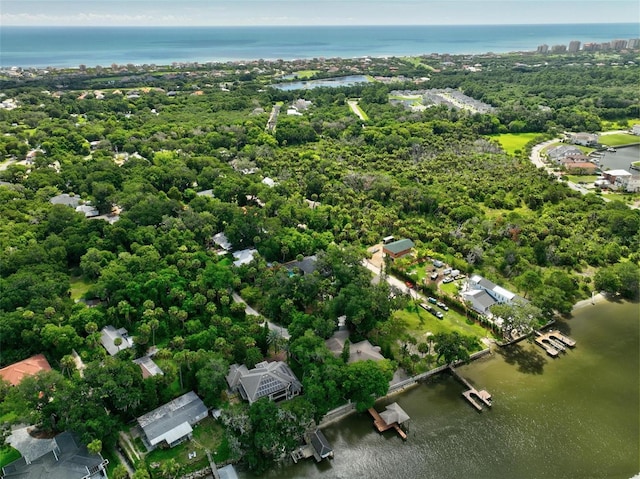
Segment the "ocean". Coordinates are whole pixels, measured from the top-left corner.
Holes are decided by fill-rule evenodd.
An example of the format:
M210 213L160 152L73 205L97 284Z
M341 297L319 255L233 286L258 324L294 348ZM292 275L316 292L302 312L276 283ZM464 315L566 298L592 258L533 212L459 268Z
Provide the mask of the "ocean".
M348 58L416 55L434 53L464 54L497 53L535 50L539 44L566 45L572 40L601 43L619 39L640 38L640 23L623 24L514 25L484 26L378 26L244 27L0 27L0 67L69 67L120 64L170 64L174 62L223 62L239 60L271 59Z

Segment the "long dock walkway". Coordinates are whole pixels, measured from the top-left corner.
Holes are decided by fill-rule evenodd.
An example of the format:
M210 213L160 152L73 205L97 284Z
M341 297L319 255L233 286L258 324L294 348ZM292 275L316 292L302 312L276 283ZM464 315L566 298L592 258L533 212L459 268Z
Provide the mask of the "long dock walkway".
M492 407L492 396L488 391L484 390L479 391L475 388L450 365L450 370L453 376L465 385L469 389L461 394L463 395L474 408L479 411L483 411L483 404L488 407Z
M383 432L393 428L400 436L404 440L408 439L406 433L402 430L397 422L391 424L387 424L377 411L373 407L368 409L369 414L373 417L374 421L374 425L379 432Z

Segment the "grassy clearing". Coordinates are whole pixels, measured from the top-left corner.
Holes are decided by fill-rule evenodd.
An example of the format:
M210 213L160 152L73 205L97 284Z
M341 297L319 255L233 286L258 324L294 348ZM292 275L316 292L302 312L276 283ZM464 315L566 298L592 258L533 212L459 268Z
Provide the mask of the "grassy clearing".
M358 116L364 121L368 121L369 119L368 115L361 109L357 102L357 100L350 100L349 99L348 104L353 111Z
M6 446L1 448L0 449L0 468L1 468L14 461L20 458L21 454L17 450L10 446Z
M508 134L492 135L490 138L497 140L501 147L508 153L512 155L516 153L516 151L524 151L524 146L541 134L537 133L518 133L520 134L506 133Z
M84 295L93 285L92 283L88 282L83 278L79 277L74 277L70 279L71 289L71 298L75 300L83 297Z
M604 145L613 147L618 146L640 143L640 137L631 134L623 133L618 134L604 135L600 135L600 142Z
M310 78L319 72L319 70L301 70L293 73L296 76L301 79L308 79Z
M193 439L170 449L157 449L147 454L145 460L151 471L157 471L156 473L152 473L154 477L159 476L158 467L152 467L152 464L158 464L171 459L175 459L182 466L181 475L198 470L208 466L208 460L206 454L206 449L210 450L214 461L218 464L225 462L230 458L230 451L223 427L211 417L208 417L193 427ZM189 458L189 454L195 452L195 457Z

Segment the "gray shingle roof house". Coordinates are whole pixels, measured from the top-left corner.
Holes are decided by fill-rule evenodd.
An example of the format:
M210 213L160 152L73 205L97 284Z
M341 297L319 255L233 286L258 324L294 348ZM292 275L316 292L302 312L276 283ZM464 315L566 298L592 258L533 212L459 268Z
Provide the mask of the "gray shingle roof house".
M480 289L468 291L463 293L463 297L471 303L471 307L475 310L480 313L485 314L490 310L490 307L498 303L485 291Z
M71 196L65 193L64 194L60 194L49 199L50 203L55 204L60 204L75 208L80 204L80 197Z
M401 239L396 241L389 243L383 246L383 253L395 259L401 257L410 253L412 248L415 246L412 240L408 239Z
M9 464L2 469L2 477L10 479L107 479L106 467L109 461L104 459L101 455L89 453L86 447L80 443L74 435L68 432L64 432L55 437L52 441L52 449L43 455L29 462L23 457Z
M128 336L128 332L124 327L116 330L114 326L108 325L102 329L100 340L103 346L112 357L122 350L133 347L134 343L132 338ZM119 346L114 343L118 338L122 341Z
M192 426L207 417L208 409L197 395L191 391L152 411L138 418L137 421L142 431L142 440L150 451L165 441L170 448L190 438L193 431Z
M286 363L279 361L269 363L265 361L258 363L254 369L248 370L245 365L240 365L236 364L232 365L226 379L229 386L232 391L239 392L243 399L247 400L251 404L261 398L266 397L273 401L290 399L300 394L302 389L302 385L293 372Z

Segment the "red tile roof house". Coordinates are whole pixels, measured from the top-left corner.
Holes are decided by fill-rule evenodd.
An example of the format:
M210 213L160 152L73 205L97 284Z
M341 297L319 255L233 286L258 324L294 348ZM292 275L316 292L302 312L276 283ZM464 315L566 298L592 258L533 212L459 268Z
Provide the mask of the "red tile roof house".
M0 369L0 377L12 384L13 386L17 386L25 376L31 376L41 371L50 371L52 368L43 354L38 354L22 361L15 363L4 368Z

